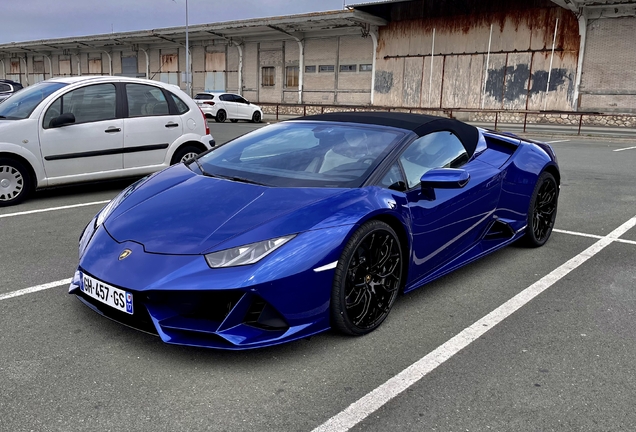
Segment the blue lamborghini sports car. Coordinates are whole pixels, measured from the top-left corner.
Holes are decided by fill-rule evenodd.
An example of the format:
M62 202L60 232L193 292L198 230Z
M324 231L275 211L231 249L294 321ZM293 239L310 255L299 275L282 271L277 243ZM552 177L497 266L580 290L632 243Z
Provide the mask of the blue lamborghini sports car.
M134 183L105 206L86 227L79 241L79 264L69 291L96 312L131 327L158 335L166 343L226 349L241 349L268 346L306 337L332 328L350 335L363 335L377 328L387 317L400 292L407 292L517 240L534 247L543 245L550 236L556 216L560 176L555 154L549 145L487 131L451 119L412 114L356 112L310 116L271 125L238 138L185 163L178 164Z

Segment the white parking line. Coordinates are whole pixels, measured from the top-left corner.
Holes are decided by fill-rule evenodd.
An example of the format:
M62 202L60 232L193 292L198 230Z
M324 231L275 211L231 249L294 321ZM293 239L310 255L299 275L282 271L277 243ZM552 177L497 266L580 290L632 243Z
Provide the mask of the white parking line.
M509 300L505 303L464 330L407 368L343 410L312 431L313 432L345 432L352 428L367 417L424 377L429 373L476 340L489 330L519 309L616 240L627 231L636 225L636 216L605 236L601 238L591 246L554 270Z
M624 148L613 150L614 152L618 152L628 150L636 149L636 146L631 147L625 148Z
M555 141L551 141L545 142L549 144L558 143L564 142L568 142L571 140L557 140Z
M104 200L106 201L101 201L72 205L56 207L41 209L12 213L4 214L0 214L0 219L5 218L24 215L47 212L61 210L76 208L90 206L108 203L111 200Z
M64 285L70 284L73 278L64 279L52 282L15 291L4 294L0 294L0 301L20 296L31 293L48 289Z
M561 233L566 234L583 237L599 239L603 238L603 236L597 235L571 231L558 229L553 229L553 232ZM616 239L613 241L628 244L636 245L636 241L629 240L623 239Z

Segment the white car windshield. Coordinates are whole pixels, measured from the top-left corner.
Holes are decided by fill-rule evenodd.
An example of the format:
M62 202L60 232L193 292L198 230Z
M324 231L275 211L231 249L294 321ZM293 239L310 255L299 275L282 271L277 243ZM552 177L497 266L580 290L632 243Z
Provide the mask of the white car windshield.
M33 111L38 105L43 100L53 93L68 84L56 82L42 82L31 86L27 87L0 103L0 119L17 120L24 119L30 116Z

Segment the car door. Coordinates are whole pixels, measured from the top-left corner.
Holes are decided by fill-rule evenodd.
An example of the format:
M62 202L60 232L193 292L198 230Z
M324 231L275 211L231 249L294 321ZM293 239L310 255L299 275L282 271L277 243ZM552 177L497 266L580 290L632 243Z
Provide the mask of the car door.
M72 176L77 180L91 179L95 174L100 173L97 178L108 177L103 172L120 171L123 165L123 120L117 113L117 94L115 85L111 83L104 83L85 86L71 90L53 101L44 112L40 126L40 144L46 176L50 179ZM73 114L75 121L58 127L51 127L51 120L62 114ZM51 184L55 184L55 180L49 180Z
M499 199L501 177L498 169L476 160L470 161L462 143L452 132L441 131L431 133L416 140L408 146L398 159L406 179L407 189L406 196L410 213L413 239L412 254L412 268L410 273L415 280L425 277L475 244L491 221ZM435 189L432 195L423 193L420 186L420 179L425 172L435 168L462 168L470 174L470 180L463 188L447 189Z
M242 97L238 95L234 95L234 101L236 105L237 113L237 118L239 119L250 120L252 117L253 107L249 104L247 100Z
M226 111L228 119L237 119L238 114L237 107L238 104L235 101L234 94L222 94L218 97L221 102L224 110Z
M124 120L124 169L154 166L164 163L168 147L183 134L183 122L181 116L171 110L164 90L160 87L146 84L130 83L124 83L128 116Z

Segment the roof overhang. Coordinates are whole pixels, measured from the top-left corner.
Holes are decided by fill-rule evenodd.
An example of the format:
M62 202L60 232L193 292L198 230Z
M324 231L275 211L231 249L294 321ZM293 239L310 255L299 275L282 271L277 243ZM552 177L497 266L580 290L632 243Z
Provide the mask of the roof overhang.
M578 15L583 14L590 19L605 18L610 18L636 16L636 0L551 0L556 4L562 7L570 10Z
M188 38L191 46L205 41L209 43L237 43L289 40L301 40L307 38L366 34L371 27L387 25L386 20L358 10L343 10L306 14L195 25L188 26ZM109 51L130 47L140 47L185 45L185 27L166 28L77 37L0 44L0 54L18 55L27 53L42 54L61 51L71 53L97 51Z

